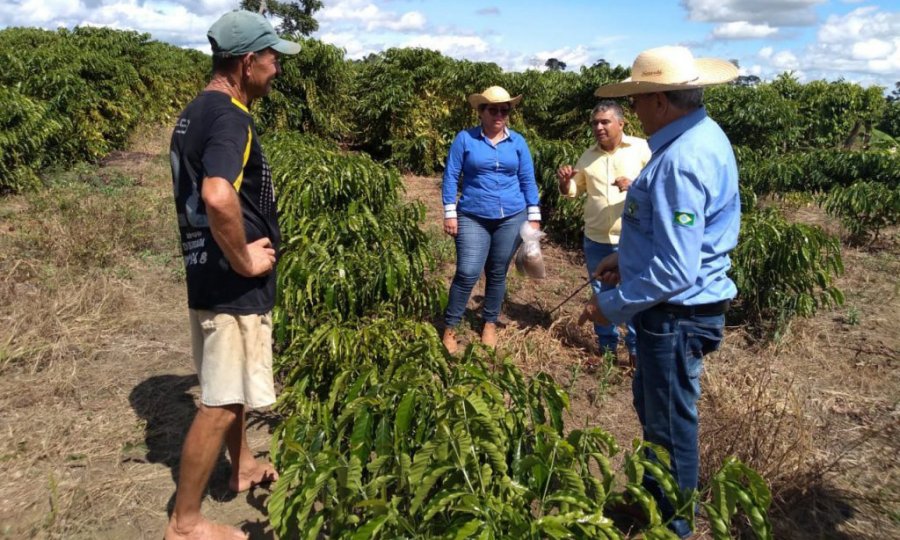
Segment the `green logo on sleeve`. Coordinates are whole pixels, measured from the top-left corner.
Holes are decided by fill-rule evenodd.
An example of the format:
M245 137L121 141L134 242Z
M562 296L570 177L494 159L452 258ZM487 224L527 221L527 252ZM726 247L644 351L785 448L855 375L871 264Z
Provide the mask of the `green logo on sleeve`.
M628 202L626 209L627 214L632 217L636 214L638 208L638 204L634 201L633 200Z
M674 222L679 225L687 227L692 227L695 223L695 215L691 213L685 212L677 212L677 210L674 214Z

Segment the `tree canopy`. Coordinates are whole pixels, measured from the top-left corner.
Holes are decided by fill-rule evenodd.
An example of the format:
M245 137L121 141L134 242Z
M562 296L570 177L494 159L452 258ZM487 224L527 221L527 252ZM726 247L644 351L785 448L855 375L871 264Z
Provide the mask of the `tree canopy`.
M280 17L282 20L277 29L281 34L298 35L309 35L318 29L318 23L313 17L313 13L323 7L322 0L310 0L288 1L267 0L265 3L264 14ZM241 8L255 12L260 11L261 0L241 0Z

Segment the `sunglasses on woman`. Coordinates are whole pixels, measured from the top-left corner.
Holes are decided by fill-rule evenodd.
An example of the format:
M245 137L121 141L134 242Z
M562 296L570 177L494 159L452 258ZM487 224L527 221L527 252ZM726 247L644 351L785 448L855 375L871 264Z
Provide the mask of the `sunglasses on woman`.
M489 106L484 108L492 115L495 116L499 115L502 116L508 116L510 112L510 108L504 107Z

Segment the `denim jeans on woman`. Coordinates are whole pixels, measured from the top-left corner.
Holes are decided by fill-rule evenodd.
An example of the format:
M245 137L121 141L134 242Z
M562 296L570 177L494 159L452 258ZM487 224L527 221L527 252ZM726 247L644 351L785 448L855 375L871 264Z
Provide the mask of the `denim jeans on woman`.
M490 219L459 213L456 241L457 261L456 271L450 288L448 305L445 316L445 322L448 327L458 326L473 288L484 270L486 280L483 310L483 318L485 322L497 322L505 292L507 270L514 253L521 242L519 231L522 223L526 221L526 212L523 211L508 217L497 219Z
M618 251L618 246L613 244L601 243L596 242L585 236L583 242L584 253L588 275L592 276L601 260L607 256ZM608 351L616 352L619 339L619 330L616 324L602 325L595 324L594 328L596 333L601 354ZM637 339L633 323L629 321L627 325L627 333L625 339L625 343L630 354L635 354ZM596 279L592 279L591 286L595 294L615 288L615 285L605 284Z
M697 487L699 463L697 402L700 396L700 377L703 367L703 356L718 349L723 336L724 315L695 315L686 317L651 308L634 317L638 333L638 362L632 385L634 405L642 426L644 439L662 446L670 453L672 472L677 483L682 490ZM660 504L660 510L666 519L671 518L674 510L652 477L645 476L644 483ZM680 536L685 537L691 534L687 521L683 519L674 519L669 527Z

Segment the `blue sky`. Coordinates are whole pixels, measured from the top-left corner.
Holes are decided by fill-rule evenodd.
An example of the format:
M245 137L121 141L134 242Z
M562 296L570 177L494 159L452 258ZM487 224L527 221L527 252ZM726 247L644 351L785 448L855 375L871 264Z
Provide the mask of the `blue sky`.
M487 0L324 0L325 7L315 15L321 26L315 37L345 48L348 57L355 58L393 46L420 46L436 49L451 57L496 62L507 70L542 69L547 58L554 57L566 63L570 71L603 58L614 64L629 65L640 50L666 44L681 44L690 47L696 56L714 56L738 61L743 72L769 79L783 71L794 71L802 80L843 78L866 85L877 84L891 88L900 77L900 0L628 0L615 2L594 0ZM88 24L149 32L156 39L208 51L204 32L221 13L238 6L239 0L0 0L0 26L37 26L47 28Z

